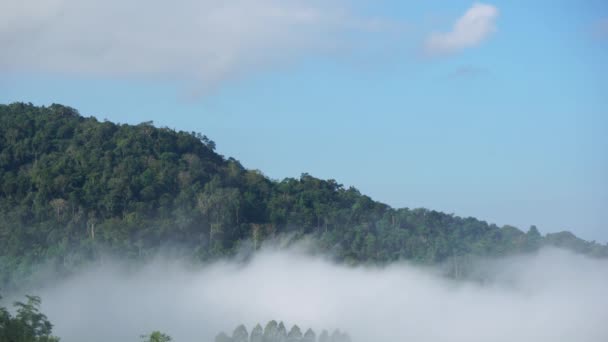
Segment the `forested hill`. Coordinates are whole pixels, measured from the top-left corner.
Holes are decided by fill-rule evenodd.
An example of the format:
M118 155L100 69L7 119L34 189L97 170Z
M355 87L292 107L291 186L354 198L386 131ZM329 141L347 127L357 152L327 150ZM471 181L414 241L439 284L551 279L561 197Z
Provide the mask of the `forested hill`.
M545 244L562 246L583 253L608 257L608 246L582 240L567 232L541 236L535 226L524 232L510 226L499 227L473 218L463 218L427 209L395 209L371 199L354 188L345 188L334 180L321 180L307 174L278 181L271 180L258 171L245 169L237 160L224 157L215 152L215 144L204 135L154 127L151 122L134 125L118 124L80 116L76 110L60 105L42 107L21 103L0 106L0 270L1 282L30 273L31 265L51 261L65 271L95 257L101 249L126 257L142 258L167 245L179 246L184 254L203 260L233 253L243 241L252 241L252 248L258 248L263 240L287 233L296 237L307 235L318 241L318 249L329 251L339 260L349 262L382 262L404 259L431 264L466 255L503 255L521 251L532 251Z

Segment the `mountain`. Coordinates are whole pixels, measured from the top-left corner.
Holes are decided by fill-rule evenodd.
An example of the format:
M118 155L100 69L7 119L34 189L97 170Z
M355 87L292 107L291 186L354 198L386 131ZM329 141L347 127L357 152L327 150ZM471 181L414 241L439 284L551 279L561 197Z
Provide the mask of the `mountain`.
M206 260L232 254L245 247L256 249L266 240L289 235L293 241L309 236L319 251L329 252L339 261L350 263L383 263L401 259L424 263L438 263L473 256L497 256L533 251L544 245L555 245L598 257L608 257L608 246L582 240L568 232L542 236L533 225L526 233L512 226L499 227L471 217L464 218L427 209L396 209L371 199L352 187L346 188L334 180L322 180L307 174L278 181L269 179L261 171L245 169L236 159L224 157L216 152L214 142L202 134L155 127L150 121L136 125L117 124L80 115L75 109L57 104L45 107L22 103L0 105L0 278L0 284L10 284L33 273L36 265L52 263L59 272L67 272L105 253L141 260L171 245L181 254L199 260Z

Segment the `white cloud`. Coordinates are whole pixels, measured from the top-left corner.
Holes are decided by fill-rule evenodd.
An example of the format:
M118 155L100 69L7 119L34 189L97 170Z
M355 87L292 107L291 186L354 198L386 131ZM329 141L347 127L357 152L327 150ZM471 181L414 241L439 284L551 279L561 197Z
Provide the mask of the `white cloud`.
M465 14L456 21L451 31L443 33L432 33L427 39L425 43L425 51L431 55L443 55L456 52L466 48L477 46L485 40L496 31L496 27L495 23L500 11L495 6L479 3L477 3L467 10Z
M89 76L118 76L189 77L209 87L261 67L290 62L311 53L328 52L338 48L347 40L346 35L357 30L369 31L378 28L373 19L357 18L341 1L299 0L189 0L174 2L157 0L139 1L97 0L5 0L0 3L0 45L4 51L0 55L0 71L58 72Z
M225 261L200 268L160 259L139 270L107 260L97 267L91 267L75 276L54 281L47 279L41 281L43 288L29 291L42 297L42 310L55 325L54 332L65 342L90 341L135 341L139 335L158 329L169 334L177 341L211 341L221 329L230 333L239 323L245 323L250 330L256 322L264 323L272 319L284 320L289 325L296 323L303 329L310 327L319 332L322 328L347 330L357 342L413 341L430 342L534 341L539 342L568 341L589 342L608 341L608 328L605 323L608 312L608 282L607 261L587 258L557 250L543 250L539 254L504 259L479 261L477 269L484 282L457 282L441 277L437 269L424 269L404 264L393 264L384 268L364 267L352 268L294 252L268 250L259 254L250 263L242 264ZM8 295L3 303L22 298Z

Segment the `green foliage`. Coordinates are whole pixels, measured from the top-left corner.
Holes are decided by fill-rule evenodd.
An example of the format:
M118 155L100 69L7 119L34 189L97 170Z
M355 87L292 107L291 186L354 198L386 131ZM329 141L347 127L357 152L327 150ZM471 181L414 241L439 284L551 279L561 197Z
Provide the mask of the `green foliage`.
M472 218L464 218L427 209L395 209L371 199L354 188L345 188L334 180L322 180L307 174L278 181L271 180L258 171L245 169L237 160L223 157L215 152L215 143L203 135L155 127L149 122L136 125L118 124L80 116L76 110L56 104L46 107L16 103L0 106L0 285L17 286L20 280L35 272L36 265L52 263L58 273L67 273L98 258L104 252L126 258L144 260L166 246L179 246L179 252L187 257L203 260L234 254L249 239L256 250L267 240L285 236L312 238L318 250L331 253L338 261L349 263L383 263L399 260L409 260L420 263L447 263L455 266L453 274L460 275L460 264L470 256L499 256L522 252L532 252L544 245L555 245L595 256L608 256L608 246L578 239L570 233L542 237L535 227L525 233L514 227L500 227Z
M159 331L155 331L148 335L143 335L141 336L142 340L142 342L169 342L173 339L171 337Z
M52 336L52 325L44 314L39 311L39 307L41 302L39 297L33 296L26 296L28 302L15 302L14 305L16 309L16 315L13 317L5 307L0 307L0 341L13 342L58 342L59 338Z

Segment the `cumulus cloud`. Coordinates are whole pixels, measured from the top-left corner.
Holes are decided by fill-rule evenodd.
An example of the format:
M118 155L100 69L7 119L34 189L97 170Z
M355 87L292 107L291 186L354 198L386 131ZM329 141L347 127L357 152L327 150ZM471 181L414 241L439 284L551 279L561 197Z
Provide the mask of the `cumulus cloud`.
M288 63L310 53L327 52L340 47L354 30L373 31L383 26L380 19L357 17L342 1L300 0L189 0L174 2L157 0L137 1L99 0L5 0L0 3L0 43L4 50L0 57L0 71L12 70L54 72L100 76L190 77L207 86L213 86L225 80L277 63Z
M211 341L220 330L230 331L243 322L250 330L254 324L275 319L317 330L337 328L348 331L354 342L411 341L429 342L524 341L546 342L563 341L598 342L608 340L608 328L605 323L608 312L608 265L606 260L594 260L557 250L546 250L536 255L479 262L477 268L485 282L458 282L444 278L436 269L424 269L405 264L395 264L384 268L348 267L295 252L265 251L246 264L225 261L200 268L160 259L137 271L119 263L109 263L57 282L48 281L36 293L42 296L42 309L56 325L55 332L66 342L91 341L135 341L139 335L157 329L169 334L177 341Z
M480 3L476 3L466 11L464 15L457 20L450 32L436 32L429 35L425 42L425 51L431 55L442 55L454 53L463 49L478 46L496 31L496 21L500 11L494 6Z

